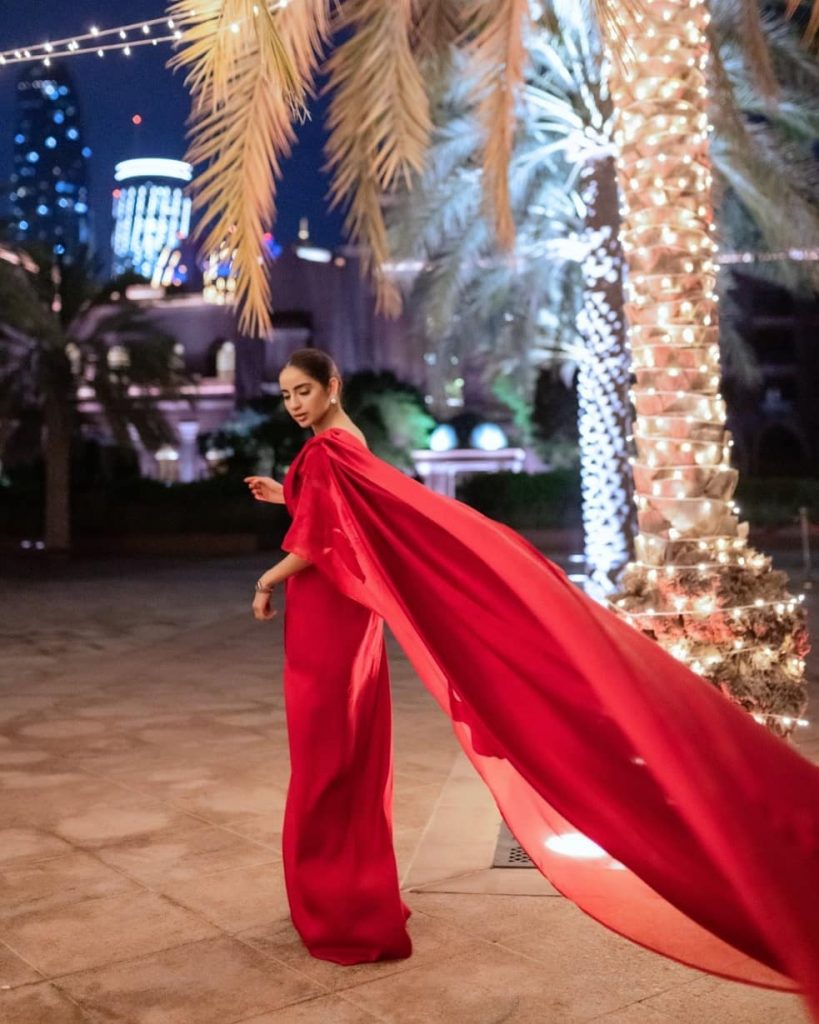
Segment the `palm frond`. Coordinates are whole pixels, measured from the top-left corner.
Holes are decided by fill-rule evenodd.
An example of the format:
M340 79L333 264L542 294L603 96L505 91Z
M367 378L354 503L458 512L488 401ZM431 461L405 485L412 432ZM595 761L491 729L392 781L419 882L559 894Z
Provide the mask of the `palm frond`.
M769 104L778 97L779 87L774 71L771 54L764 31L758 0L738 0L740 7L740 31L745 55L750 73L762 99Z
M331 32L331 10L335 0L298 0L298 2L284 4L275 13L276 22L285 51L289 56L296 71L298 80L309 90Z
M447 53L450 47L458 42L466 28L463 5L459 0L417 0L414 27L414 48L419 60Z
M802 194L791 182L792 171L788 161L767 146L750 143L741 151L734 150L729 146L714 147L712 157L715 169L728 185L753 221L765 245L773 249L806 248L812 245L819 234L819 208ZM800 277L819 288L819 268L815 263L805 262L795 265L791 278L791 285Z
M762 98L739 23L743 19L742 0L712 0L713 21L709 29L712 46L711 116L715 131L711 154L718 183L725 192L720 207L721 228L728 243L744 248L784 250L809 246L819 233L819 206L814 199L819 181L812 152L813 141L819 131L819 117L809 101L819 84L819 65L805 50L796 28L769 14L761 22L776 78L781 83L778 95L772 99ZM793 287L806 282L815 287L819 282L815 264L803 263L775 267L766 263L767 272Z
M347 205L346 225L351 236L365 246L365 268L372 272L376 286L379 310L395 314L400 307L400 295L382 270L389 257L388 237L382 207L382 197L402 182L409 188L422 169L431 131L429 104L425 84L410 43L414 6L413 0L346 0L334 28L348 35L331 54L326 65L331 96L328 124L327 156L333 176L331 194L333 205Z
M483 160L484 188L499 244L510 249L514 241L514 222L510 207L508 179L508 168L513 148L516 125L516 101L523 83L526 54L524 32L528 22L528 0L470 0L470 44L474 59L475 93L478 99L477 108L484 135Z
M809 5L810 9L807 26L805 27L804 34L805 41L809 44L814 43L819 35L819 0L787 0L786 11L786 16L790 18L794 17L800 7Z
M200 0L175 0L169 11L183 28L182 50L172 58L171 65L188 69L186 82L192 94L193 106L189 162L203 166L195 181L194 206L208 213L197 231L205 251L212 251L228 240L234 251L241 328L251 333L264 334L270 327L270 288L263 236L274 220L276 185L282 158L289 153L294 139L293 116L303 112L312 73L314 46L324 25L309 18L306 11L290 14L287 7L271 13L265 4L256 4L249 0L211 0L203 6Z

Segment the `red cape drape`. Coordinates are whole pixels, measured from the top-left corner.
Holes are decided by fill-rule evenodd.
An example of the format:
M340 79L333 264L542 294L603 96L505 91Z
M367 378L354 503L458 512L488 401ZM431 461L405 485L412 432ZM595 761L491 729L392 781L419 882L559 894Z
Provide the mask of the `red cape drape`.
M350 433L336 427L310 438L289 470L284 495L294 521L281 546L313 562L339 590L384 617L421 679L450 718L460 743L495 797L503 817L543 874L575 904L617 932L661 953L716 974L770 987L801 990L819 1021L819 771L670 655L571 584L563 572L513 531L454 500L437 495L373 455Z

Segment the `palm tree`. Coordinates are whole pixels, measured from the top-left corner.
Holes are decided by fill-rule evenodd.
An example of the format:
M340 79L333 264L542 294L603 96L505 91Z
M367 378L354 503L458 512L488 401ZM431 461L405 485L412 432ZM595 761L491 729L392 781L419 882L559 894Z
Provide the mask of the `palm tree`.
M510 196L516 234L512 259L498 252L491 226L482 214L482 184L478 161L480 138L470 109L471 85L466 64L456 53L447 71L445 97L432 105L435 131L423 177L390 211L395 227L392 245L400 264L413 257L423 265L410 299L428 357L446 369L454 354L458 368L479 356L502 381L517 369L524 395L532 390L526 368L542 360L577 361L586 567L597 590L611 589L610 580L625 563L632 532L630 495L631 469L625 456L630 362L623 329L622 250L611 248L619 232L610 104L601 83L602 69L594 28L583 22L576 7L556 3L527 39L527 65L509 174ZM807 194L816 179L808 164L811 142L819 133L819 116L810 112L819 79L819 65L806 54L792 28L767 16L764 29L786 99L776 104L761 102L759 85L748 71L735 2L715 0L713 36L720 89L711 105L715 136L711 146L720 194L720 235L726 245L748 247L749 236L776 249L799 248L819 236L819 209ZM722 330L721 347L736 375L749 378L754 370L751 354L735 331ZM557 320L558 335L545 350L541 341L543 313L564 308L570 314ZM591 247L582 245L583 231L595 243ZM787 147L789 160L772 155ZM506 330L500 310L516 329ZM584 277L569 262L575 257Z
M628 263L630 294L626 312L634 356L637 452L638 559L620 605L634 622L659 639L672 635L691 636L710 621L724 641L703 660L688 643L673 644L679 655L729 689L772 728L788 732L802 699L804 619L763 557L749 551L730 500L737 479L728 462L719 366L706 73L709 62L708 13L703 0L653 0L648 6L627 0L594 0L600 34L611 63L609 85L615 121L616 163L623 208L622 242ZM182 49L173 63L187 67L194 108L192 162L205 163L198 200L210 217L206 245L215 250L228 239L236 246L242 325L261 330L269 324L267 277L261 238L274 211L274 173L293 140L292 118L305 110L322 48L332 28L338 40L325 65L332 93L328 147L336 201L347 203L349 232L366 247L383 309L397 306L397 289L382 273L390 252L380 197L421 174L431 135L430 101L420 60L444 55L458 39L476 64L475 108L482 130L483 183L499 243L508 249L513 241L508 172L525 61L524 35L530 24L530 0L344 0L331 24L326 0L257 4L247 0L174 0L169 12L183 27ZM788 714L773 710L742 686L751 666L723 655L728 636L732 652L748 646L741 636L769 625L754 671L775 661L778 682L793 692ZM775 79L751 0L745 0L743 24L759 79L772 97ZM819 29L819 0L814 0L811 32ZM667 591L674 607L657 606Z
M94 397L117 443L130 446L132 427L146 446L154 449L173 436L156 406L156 397L176 393L183 380L173 361L173 339L157 331L132 303L95 306L87 297L91 285L82 267L69 268L64 278L54 269L45 273L23 253L3 248L0 261L0 420L0 435L6 444L13 434L15 421L24 412L37 411L41 417L45 474L45 548L56 553L70 549L70 480L71 446L77 421L76 404L78 397Z
M454 54L442 100L433 105L434 134L424 174L413 189L402 190L401 202L389 212L397 261L413 258L424 265L410 300L428 357L446 369L455 358L458 370L479 359L496 385L514 379L519 394L532 395L535 369L559 361L576 373L585 559L591 587L604 594L628 559L634 522L627 438L629 431L629 355L626 345L622 287L623 257L618 238L619 218L610 129L610 106L602 83L599 47L574 10L561 9L527 36L527 71L519 99L518 125L509 168L509 195L516 232L512 255L499 251L492 226L483 209L480 133L470 102L473 89L465 59Z

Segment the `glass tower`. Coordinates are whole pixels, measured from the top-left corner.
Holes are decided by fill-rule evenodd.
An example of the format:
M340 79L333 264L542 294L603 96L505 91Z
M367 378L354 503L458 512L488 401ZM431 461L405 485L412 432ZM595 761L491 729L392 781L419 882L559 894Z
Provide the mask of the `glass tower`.
M114 225L112 243L114 276L131 269L151 280L159 266L167 263L168 253L179 247L179 243L187 237L190 229L191 201L185 194L185 185L192 179L192 166L182 161L157 158L141 158L122 161L115 168L116 187L113 193L113 209Z
M26 67L18 78L16 97L16 131L14 139L14 168L11 180L10 200L17 239L22 242L40 243L68 263L90 247L91 238L88 200L87 161L92 152L83 144L79 105L70 74L57 64L47 67L39 64Z

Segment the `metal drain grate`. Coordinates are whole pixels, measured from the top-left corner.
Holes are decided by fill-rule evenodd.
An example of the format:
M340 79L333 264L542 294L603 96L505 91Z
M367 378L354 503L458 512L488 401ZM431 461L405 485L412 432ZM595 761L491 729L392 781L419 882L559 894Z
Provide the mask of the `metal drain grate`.
M534 868L534 864L513 835L506 824L502 821L492 866L494 868Z

